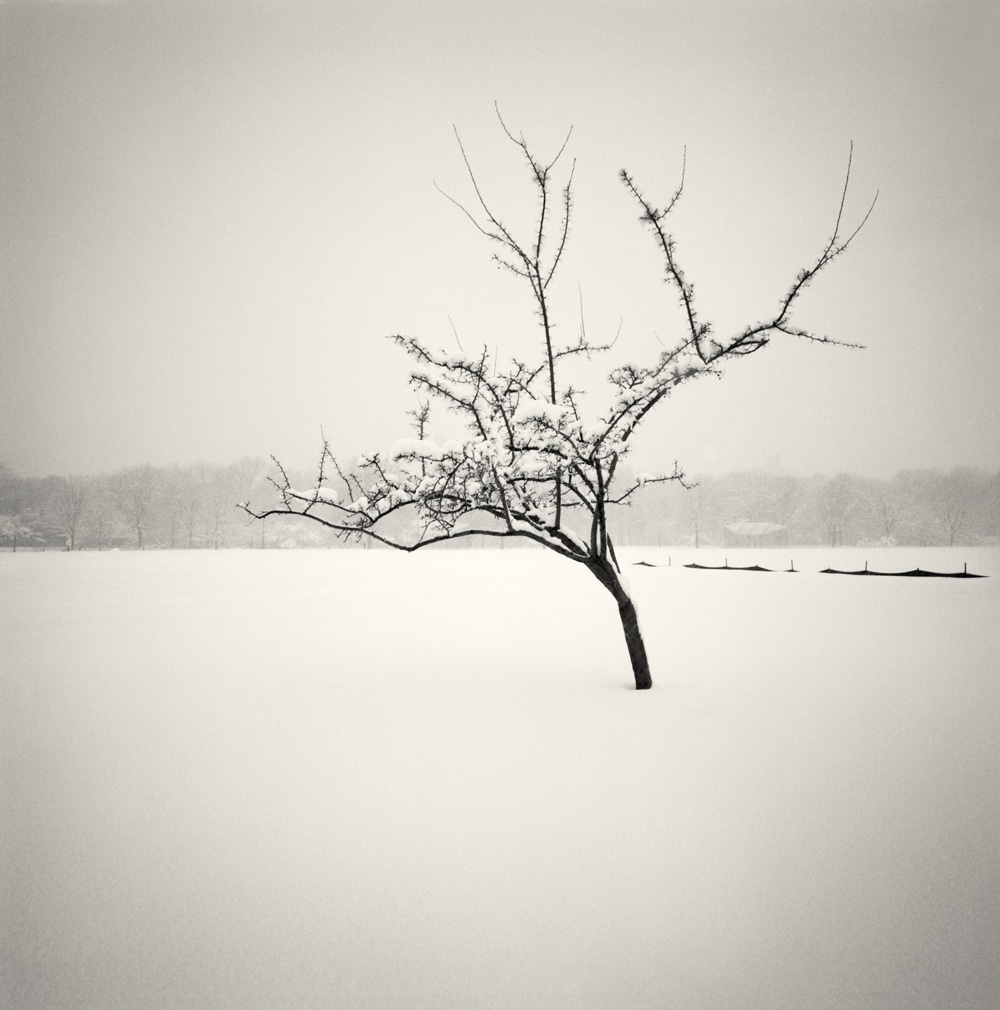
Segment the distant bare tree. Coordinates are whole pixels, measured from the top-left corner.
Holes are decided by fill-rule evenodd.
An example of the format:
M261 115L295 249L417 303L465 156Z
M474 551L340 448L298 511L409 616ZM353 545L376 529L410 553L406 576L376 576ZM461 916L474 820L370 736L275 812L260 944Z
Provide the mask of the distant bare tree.
M198 475L198 467L191 465L173 468L165 477L166 495L170 512L171 535L170 540L173 547L176 534L175 527L179 527L183 537L185 547L191 549L194 545L195 534L200 518L204 494L204 489Z
M67 548L71 551L76 549L78 537L86 521L87 511L91 496L91 480L76 475L58 479L43 506L42 513L45 524L48 528L65 538Z
M771 499L771 504L770 508L772 521L790 528L796 520L804 501L804 489L803 482L800 478L790 475L776 475L770 479Z
M728 521L758 522L770 520L772 497L769 485L770 475L760 470L730 474L725 483L726 496L725 505Z
M629 501L644 485L684 480L679 466L622 483L618 468L638 427L679 385L703 376L720 374L722 365L763 349L775 336L791 336L827 344L836 342L795 325L791 311L815 277L846 250L868 216L845 238L840 231L850 172L850 160L833 231L814 261L797 274L772 315L723 337L698 316L693 286L683 272L667 219L683 193L684 177L666 205L652 204L625 169L619 176L663 262L665 280L679 300L683 321L680 336L651 362L615 366L607 376L608 396L595 424L583 409L583 395L562 377L561 368L570 358L589 358L610 349L591 342L583 331L574 343L558 344L551 287L566 248L572 209L573 165L557 190L553 175L570 137L550 161L538 160L523 137L512 134L501 118L503 131L522 157L539 205L536 222L528 237L518 238L486 201L460 139L459 148L470 178L474 209L452 200L490 245L495 261L529 291L539 327L539 354L532 360L503 363L485 349L475 354L436 352L414 337L396 335L391 338L412 359L411 383L423 399L412 415L413 437L398 441L388 454L368 453L352 470L341 466L325 440L312 488L297 490L283 473L275 482L279 502L264 510L242 503L255 519L277 514L306 516L345 537L369 537L407 552L464 536L521 537L537 543L588 571L615 600L638 690L652 686L649 664L634 605L616 557L609 526L611 508ZM466 423L466 437L439 447L428 439L432 402L457 414ZM389 526L403 511L413 514L415 524Z
M931 484L928 506L931 514L950 546L954 546L958 540L967 536L983 515L987 482L982 472L970 467L958 467L942 474L936 474Z
M868 524L878 540L885 542L896 541L910 513L906 499L893 484L877 480L864 493L862 506Z
M233 500L255 502L260 494L262 486L270 487L268 476L273 470L272 461L254 457L246 457L225 467L200 467L200 473L205 491L200 500L201 512L205 524L206 542L216 549L235 545L250 546L250 533L245 522L237 522L238 517L233 511Z
M143 549L145 545L145 536L160 483L157 472L152 466L145 464L128 468L111 475L108 481L108 491L123 520L134 533L137 549Z
M985 490L986 502L984 513L984 523L987 537L994 543L1000 542L1000 470L987 477Z
M842 473L824 482L817 492L815 501L817 518L821 528L825 533L831 546L841 546L844 542L846 530L857 516L860 504L860 496L856 478L851 474Z
M129 531L124 522L121 511L116 501L112 478L103 474L89 479L91 485L87 507L84 518L82 534L85 542L96 547L100 551L127 536Z
M23 496L21 490L21 481L17 474L6 464L0 461L0 514L9 516L17 514L23 506Z
M906 502L904 522L912 538L922 544L946 541L950 546L980 536L987 537L990 524L990 492L996 486L990 474L972 467L956 467L946 472L939 469L917 469L900 471L893 479L892 486Z
M693 486L687 489L682 501L682 511L687 529L693 537L693 545L697 550L701 545L702 539L710 521L717 518L717 490L715 482L703 477Z

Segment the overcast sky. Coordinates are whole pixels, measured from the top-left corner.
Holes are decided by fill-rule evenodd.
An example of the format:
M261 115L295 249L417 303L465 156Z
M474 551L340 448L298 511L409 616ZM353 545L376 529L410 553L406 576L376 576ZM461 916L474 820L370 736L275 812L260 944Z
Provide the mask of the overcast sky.
M299 466L317 455L321 430L349 453L387 446L407 432L406 362L384 337L399 331L451 350L489 347L526 356L539 339L528 293L491 264L485 241L433 184L466 201L472 196L452 129L457 126L486 196L516 231L529 227L534 202L523 164L496 124L493 102L544 158L555 153L571 125L576 200L570 250L554 287L556 320L567 340L579 332L581 294L588 335L597 340L622 330L614 359L650 360L683 324L655 251L616 175L625 166L654 201L670 198L687 148L686 193L673 218L679 259L696 285L701 313L724 333L765 316L831 234L851 141L855 160L845 219L857 222L879 189L876 211L848 254L823 274L798 307L799 324L868 349L855 351L786 340L731 366L722 382L691 383L659 410L636 449L646 467L678 460L692 473L772 464L805 474L849 470L878 476L914 466L1000 465L997 389L1000 376L998 18L990 2L899 0L656 2L577 0L487 3L395 0L321 2L0 4L2 88L0 458L20 474L91 473L137 463L223 462L272 452ZM600 396L599 374L584 386Z

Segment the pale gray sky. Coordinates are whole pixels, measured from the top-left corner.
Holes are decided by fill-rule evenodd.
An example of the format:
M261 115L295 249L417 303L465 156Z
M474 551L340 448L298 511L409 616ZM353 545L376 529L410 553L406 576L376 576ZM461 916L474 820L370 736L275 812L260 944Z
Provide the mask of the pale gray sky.
M1000 255L998 20L989 2L866 0L678 3L672 0L289 3L8 3L0 6L2 85L0 459L24 474L94 472L140 462L168 464L277 453L296 465L314 458L322 426L334 443L354 451L384 447L405 433L406 362L383 336L399 330L454 349L450 317L466 350L486 344L524 355L537 336L528 295L491 265L484 241L432 184L466 200L471 195L451 128L457 124L487 196L515 228L530 220L532 194L516 152L498 131L493 101L543 156L555 152L570 124L578 172L571 250L553 293L563 334L576 336L580 290L591 337L610 336L623 323L618 357L651 358L681 323L654 250L615 174L626 166L652 198L669 198L687 145L687 186L674 222L679 257L698 290L702 313L724 331L764 316L830 235L851 140L855 144L849 223L881 192L875 214L847 256L832 266L800 303L799 323L869 348L858 352L786 342L731 367L722 383L690 384L658 413L638 447L645 460L679 461L693 472L760 465L772 458L799 472L850 470L877 475L912 466L1000 465L998 290Z

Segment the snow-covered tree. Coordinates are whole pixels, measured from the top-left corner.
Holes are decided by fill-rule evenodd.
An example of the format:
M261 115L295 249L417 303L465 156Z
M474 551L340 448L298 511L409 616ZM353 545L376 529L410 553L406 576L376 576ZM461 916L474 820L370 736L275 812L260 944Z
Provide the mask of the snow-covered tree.
M32 510L29 506L30 497L26 492L27 481L21 478L8 466L0 460L0 544L11 547L15 552L18 546L34 538L35 531L29 521Z
M503 130L524 159L540 208L529 237L517 237L488 204L459 139L475 202L471 209L452 199L490 244L496 261L529 289L539 324L539 352L532 360L504 362L484 349L477 354L437 352L410 335L390 337L412 361L411 381L421 404L412 413L412 436L398 441L389 452L364 455L350 468L341 464L325 440L313 486L296 489L279 464L278 501L270 508L241 507L257 519L276 514L300 514L346 537L368 537L408 552L467 535L528 538L589 572L615 599L638 690L651 687L650 668L630 590L616 558L609 523L609 510L628 501L645 485L684 480L678 465L622 482L620 465L640 424L680 385L705 375L718 375L724 364L763 349L776 336L792 336L822 343L838 343L797 326L791 310L814 278L846 249L869 215L846 238L840 234L850 161L833 232L813 262L798 273L771 316L724 337L698 316L693 287L683 272L666 220L683 193L684 177L665 206L652 203L625 169L619 175L662 259L666 282L678 294L683 322L680 335L650 362L620 364L607 373L607 398L598 410L585 409L585 396L564 378L569 359L593 357L611 349L591 343L583 331L574 343L557 344L550 287L566 248L572 208L573 166L557 189L554 172L570 136L550 162L537 159L522 136L515 136L500 119ZM441 445L428 439L433 405L446 407L465 422L464 436ZM395 522L403 513L416 517L416 525Z
M18 545L26 542L35 539L32 529L17 516L0 515L0 542L11 545L12 550L16 552Z

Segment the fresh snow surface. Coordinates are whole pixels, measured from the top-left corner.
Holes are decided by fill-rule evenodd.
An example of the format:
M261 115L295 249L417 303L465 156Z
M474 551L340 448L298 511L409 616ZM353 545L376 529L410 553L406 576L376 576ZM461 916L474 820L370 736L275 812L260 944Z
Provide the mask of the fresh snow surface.
M622 549L654 669L654 690L634 692L614 602L583 568L541 550L62 553L0 553L2 812L0 1005L18 1010L274 1010L278 1008L515 1008L519 1010L855 1010L996 1007L1000 937L1000 553L995 549L715 550ZM866 579L817 574L822 567L861 568L971 570L991 579ZM799 574L694 571L681 564L685 563L795 566Z

